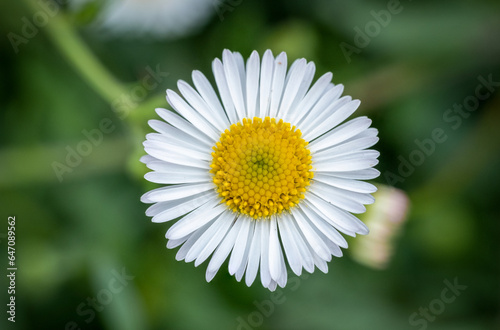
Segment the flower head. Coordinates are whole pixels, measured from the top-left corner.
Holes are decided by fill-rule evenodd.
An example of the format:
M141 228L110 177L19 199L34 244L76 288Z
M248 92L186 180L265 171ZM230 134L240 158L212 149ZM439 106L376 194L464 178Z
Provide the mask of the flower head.
M367 149L378 141L377 130L369 127L372 121L366 117L359 117L343 123L359 106L360 102L342 94L344 86L331 83L332 73L326 73L312 85L316 65L303 59L296 60L287 72L287 58L285 52L275 57L269 49L261 59L255 50L246 62L240 54L224 50L222 60L214 59L213 68L218 95L202 72L194 71L192 77L195 88L181 80L178 84L180 95L167 89L167 100L177 113L163 109L156 109L164 121L152 120L148 123L157 133L148 134L144 146L147 153L141 160L153 171L146 174L146 180L169 185L146 193L141 200L146 203L155 203L146 212L155 223L177 220L166 233L168 249L181 246L175 258L188 262L195 261L195 267L210 258L206 274L207 282L212 279L227 258L229 271L239 282L245 274L245 283L250 286L259 272L263 286L273 291L277 285L284 287L287 280L286 260L293 273L300 275L303 269L312 273L315 267L326 273L331 256L343 256L340 247L347 248L347 244L340 232L351 236L368 233L368 229L353 213L365 212L364 205L375 202L371 194L377 190L372 184L361 181L376 178L380 174L375 168L379 152Z

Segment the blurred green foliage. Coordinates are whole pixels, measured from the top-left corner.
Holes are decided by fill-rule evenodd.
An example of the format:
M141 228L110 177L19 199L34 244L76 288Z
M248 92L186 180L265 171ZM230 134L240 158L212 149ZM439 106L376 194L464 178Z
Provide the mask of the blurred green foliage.
M496 201L500 195L500 93L496 90L454 128L444 117L446 111L476 92L480 76L500 82L500 3L496 1L400 1L401 10L363 47L356 46L356 26L362 30L392 1L258 0L226 1L231 10L220 13L222 1L215 1L211 21L200 30L181 39L167 41L147 38L104 37L91 24L100 6L96 1L77 14L69 11L66 5L15 52L9 33L22 34L24 19L31 20L41 2L4 0L0 5L0 121L0 196L1 204L0 249L6 266L7 216L17 216L17 314L15 326L1 316L1 329L62 329L73 320L82 329L245 329L244 323L263 329L425 329L422 323L411 322L411 315L439 298L447 280L456 279L467 288L426 326L430 329L500 329L500 222ZM166 250L164 234L169 225L151 223L138 197L154 186L141 177L147 171L139 161L148 119L155 118L154 107L168 107L163 95L166 88L175 89L178 78L189 82L192 69L202 70L212 81L211 62L225 47L248 56L252 50L287 51L290 63L301 56L316 62L317 75L332 70L335 83L344 83L346 93L363 101L357 115L370 115L382 138L376 147L381 152L378 183L393 185L407 192L411 205L409 219L395 243L393 258L385 270L372 270L353 261L349 256L331 261L328 274L316 273L290 282L276 303L270 303L272 294L255 283L250 289L227 274L223 267L212 283L204 282L204 265L198 268L174 260L176 250ZM82 131L96 129L103 118L109 118L115 127L92 151L58 181L52 162L65 163L69 148L74 150L87 138ZM114 102L123 93L128 96L148 73L147 68L158 68L169 74L132 106L123 120L118 116ZM442 129L448 138L406 176L398 168L418 147L414 140L430 139L435 128ZM133 278L94 315L87 299L102 296L114 275L124 269ZM341 46L344 42L360 50L346 57ZM2 275L0 294L5 307L7 280ZM401 178L393 181L388 172Z

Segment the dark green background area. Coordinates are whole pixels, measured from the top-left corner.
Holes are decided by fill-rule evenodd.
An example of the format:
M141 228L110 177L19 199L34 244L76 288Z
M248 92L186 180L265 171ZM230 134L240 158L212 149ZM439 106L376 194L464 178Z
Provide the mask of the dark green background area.
M8 34L22 35L23 18L31 20L38 7L38 2L6 0L0 3L0 301L6 310L7 216L16 216L17 307L16 324L8 323L5 311L1 311L0 329L64 329L68 322L74 322L82 329L232 329L397 329L476 330L500 328L500 228L498 206L500 191L500 3L496 1L400 1L399 12L385 17L384 27L374 19L390 6L387 1L253 0L214 2L212 19L195 33L175 41L143 38L105 38L88 26L98 6L88 7L84 13L70 14L65 7L15 52ZM316 79L325 72L333 71L333 82L345 84L345 93L363 101L356 115L368 115L379 130L380 141L375 148L381 152L377 184L394 186L408 193L411 204L407 220L392 247L394 253L386 269L376 270L355 262L349 252L329 264L329 274L318 272L299 278L291 275L288 286L272 294L256 281L250 289L227 274L227 262L211 283L205 283L206 262L199 267L175 261L176 250L167 250L164 235L170 224L153 224L144 213L147 207L138 200L143 193L157 186L143 179L146 168L139 162L148 119L157 118L154 107L169 107L164 98L165 88L177 90L176 81L180 79L190 82L192 69L202 70L212 82L211 61L225 48L241 52L246 59L253 50L287 51L289 63L302 56L317 63ZM68 153L88 139L83 131L94 132L103 120L112 127L82 160L58 181L53 162L66 163ZM161 70L161 80L123 116L120 96L133 94L151 70ZM432 138L435 129L446 136L418 165L404 166L419 149L418 144ZM485 98L472 111L452 112L472 99L484 79L493 81ZM440 304L446 281L466 286L452 302ZM445 306L429 322L414 312ZM110 300L96 311L88 303L96 297ZM368 38L358 35L370 27ZM105 290L118 291L109 298ZM352 246L363 237L350 240Z

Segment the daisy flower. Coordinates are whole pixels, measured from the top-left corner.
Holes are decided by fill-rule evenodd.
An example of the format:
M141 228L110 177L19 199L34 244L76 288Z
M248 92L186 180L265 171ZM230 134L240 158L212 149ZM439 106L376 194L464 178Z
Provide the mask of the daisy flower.
M107 0L103 2L103 8L97 17L96 25L103 30L115 35L136 36L147 35L158 38L168 38L172 39L187 35L199 28L206 23L215 12L214 1L212 0ZM76 0L71 3L73 9L77 10L87 3L93 0Z
M167 89L167 101L177 113L162 108L156 111L165 121L150 120L149 124L157 133L148 134L144 143L146 154L141 160L153 171L144 175L148 181L169 185L145 193L142 197L144 203L154 203L145 213L155 222L176 221L166 232L167 248L180 247L175 258L199 265L210 258L205 279L210 282L227 258L229 273L250 286L259 274L263 286L273 291L277 286L284 287L287 281L286 259L291 270L299 276L304 269L311 274L316 267L326 274L332 256L340 257L347 244L341 233L351 236L368 233L368 227L351 213L364 213L366 204L374 203L374 198L370 194L376 191L375 186L360 180L375 179L380 173L375 168L379 152L367 149L378 141L377 132L367 117L359 117L343 123L358 107L360 102L342 94L344 85L331 83L332 73L326 73L312 85L316 65L303 59L296 60L287 72L287 57L284 52L275 57L268 49L261 58L255 50L246 63L240 53L224 50L222 58L213 60L213 70L218 94L201 71L193 71L192 78L195 88L183 81L178 82L179 94Z

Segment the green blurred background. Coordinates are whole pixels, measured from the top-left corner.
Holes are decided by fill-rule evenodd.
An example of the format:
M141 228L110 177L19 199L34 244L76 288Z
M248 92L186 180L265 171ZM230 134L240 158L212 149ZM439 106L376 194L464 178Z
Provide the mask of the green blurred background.
M206 20L187 35L175 38L105 34L94 25L103 4L95 0L73 11L68 1L60 1L59 11L44 21L41 13L49 1L6 1L0 3L0 198L1 302L7 304L7 216L16 216L17 257L16 324L9 323L5 311L0 319L0 329L117 329L500 329L500 230L498 204L500 193L500 3L494 0L469 2L395 1L259 0L210 1ZM152 224L138 198L146 191L157 186L142 179L146 169L139 161L148 119L157 118L154 107L168 107L163 95L167 88L175 89L178 78L191 82L191 70L200 69L212 80L211 61L226 48L241 52L246 59L253 50L287 51L289 62L302 56L317 63L316 78L328 70L334 72L334 82L345 84L345 93L363 101L356 115L368 115L380 132L380 177L374 183L401 189L411 201L406 219L397 226L389 226L386 220L405 209L404 199L380 198L362 219L380 228L370 236L353 239L344 257L330 262L328 275L319 272L299 278L291 277L289 285L274 296L257 282L249 289L229 275L225 265L211 283L204 282L206 263L197 268L175 260L176 250L166 250L164 234L169 224ZM382 230L389 238L376 244L390 252L382 265L370 261L381 251L366 248ZM103 121L110 127L94 145L84 133L98 130ZM430 147L435 129L442 135L427 155L419 151L419 141ZM80 148L84 156L67 160L68 154ZM461 287L453 294L447 287L456 280ZM32 31L27 22L39 22ZM155 83L149 78L157 70Z

